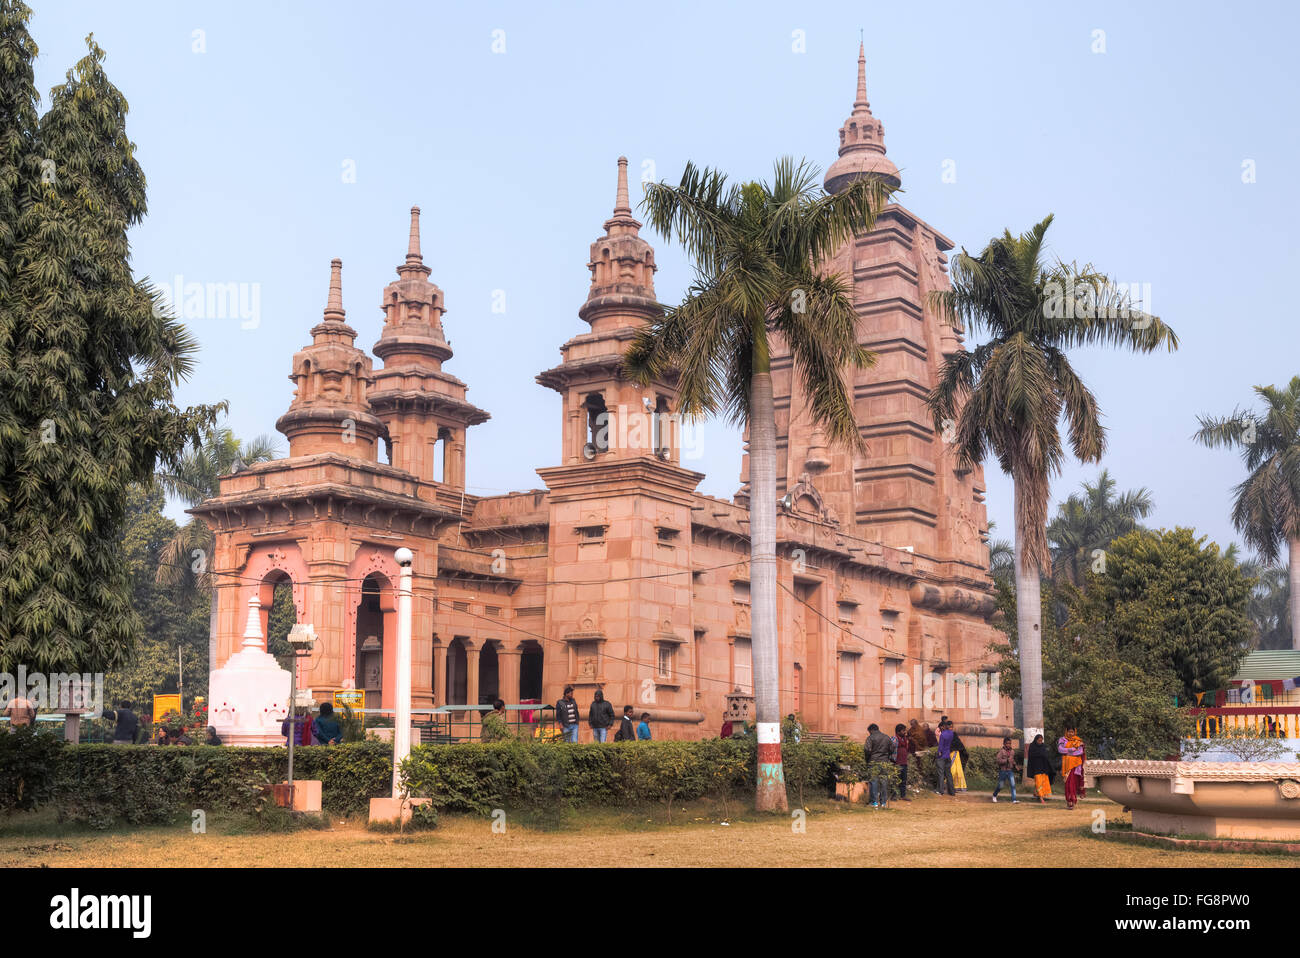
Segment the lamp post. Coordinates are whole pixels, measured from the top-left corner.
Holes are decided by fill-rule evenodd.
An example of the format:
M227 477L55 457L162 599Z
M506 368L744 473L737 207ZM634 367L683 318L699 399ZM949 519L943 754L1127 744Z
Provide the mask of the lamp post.
M287 782L289 809L293 809L294 777L294 749L298 735L296 717L296 698L297 694L296 679L297 665L299 658L310 655L315 643L315 633L312 625L299 623L292 626L287 638L294 657L291 669L291 683L289 707L288 766Z
M397 596L397 637L396 692L392 791L393 799L402 799L400 768L400 764L410 753L412 638L412 574L413 552L408 548L402 547L396 550L394 557L400 568Z

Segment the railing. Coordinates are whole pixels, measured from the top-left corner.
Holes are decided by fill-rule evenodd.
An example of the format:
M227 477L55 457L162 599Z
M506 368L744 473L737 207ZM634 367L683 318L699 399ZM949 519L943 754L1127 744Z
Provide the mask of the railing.
M1230 734L1244 733L1277 738L1300 738L1300 707L1265 707L1238 706L1229 708L1225 707L1198 708L1189 710L1196 720L1198 734L1204 738L1212 738Z
M411 725L420 732L419 744L446 744L482 741L482 716L492 711L492 705L448 705L435 708L411 709ZM509 733L517 738L550 741L558 740L560 732L555 722L554 706L542 704L505 705L507 718L504 723ZM357 709L354 713L362 715L367 731L376 729L371 717L394 719L395 713L392 709Z

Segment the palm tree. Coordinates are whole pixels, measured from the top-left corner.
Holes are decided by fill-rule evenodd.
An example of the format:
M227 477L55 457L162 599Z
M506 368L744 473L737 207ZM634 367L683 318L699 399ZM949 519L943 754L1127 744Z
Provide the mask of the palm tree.
M989 573L996 583L1014 584L1014 547L1008 540L1000 538L995 539L990 538L986 541L989 549ZM988 521L987 531L990 535L995 529L997 524L993 521Z
M219 478L252 464L277 458L280 452L270 437L260 436L246 443L237 439L229 428L217 427L207 431L198 443L191 444L172 468L155 472L155 480L165 493L182 501L188 506L194 506L219 494ZM209 652L209 669L215 669L217 621L216 581L209 568L215 539L206 524L197 518L191 518L176 534L160 554L155 580L162 584L193 586L211 593Z
M1273 386L1256 386L1253 391L1265 402L1262 414L1237 409L1226 418L1198 417L1200 428L1193 437L1207 447L1239 447L1249 477L1235 488L1232 522L1245 541L1269 565L1278 561L1283 543L1288 546L1291 648L1300 649L1300 518L1300 375L1281 390Z
M760 741L756 804L759 811L787 808L780 748L779 656L776 617L776 429L770 361L774 340L782 341L790 352L813 418L831 441L859 450L864 448L844 376L847 369L869 367L875 357L857 342L857 318L847 281L821 268L854 234L869 230L892 190L876 177L863 177L836 194L827 194L817 184L820 174L815 167L786 158L777 161L772 181L728 186L725 174L688 163L679 185L648 184L642 206L654 228L667 237L675 233L695 262L697 275L684 301L638 332L624 357L627 373L642 384L673 371L678 374L679 411L694 420L722 411L733 422L745 425L749 432L752 613L755 709Z
M976 258L964 251L952 262L952 289L932 292L932 303L948 323L990 333L990 339L972 350L955 352L946 359L928 402L937 427L954 423L958 459L971 467L992 453L1013 480L1017 630L1025 727L1042 729L1041 609L1040 572L1050 564L1046 530L1050 480L1059 473L1064 454L1058 423L1064 415L1073 454L1082 462L1099 462L1106 444L1096 399L1071 366L1065 354L1070 347L1107 344L1149 352L1163 345L1172 351L1178 345L1174 332L1157 318L1137 310L1122 290L1090 266L1044 262L1044 236L1054 217L1050 216L1017 238L1008 231L992 240Z
M1104 549L1116 538L1137 528L1138 520L1147 517L1154 507L1150 492L1145 487L1115 495L1116 482L1104 468L1095 483L1083 482L1084 495L1072 494L1058 506L1058 513L1048 526L1046 532L1052 555L1053 576L1065 578L1076 587L1083 587L1085 573L1096 550Z

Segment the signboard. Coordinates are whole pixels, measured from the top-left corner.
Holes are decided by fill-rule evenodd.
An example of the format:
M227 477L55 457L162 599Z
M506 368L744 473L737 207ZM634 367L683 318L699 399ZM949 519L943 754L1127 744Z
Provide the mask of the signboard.
M334 707L339 708L347 707L356 712L364 707L365 701L365 691L361 689L341 689L334 692Z
M152 721L156 723L169 711L173 710L183 715L180 693L171 693L169 694L154 694L153 701Z

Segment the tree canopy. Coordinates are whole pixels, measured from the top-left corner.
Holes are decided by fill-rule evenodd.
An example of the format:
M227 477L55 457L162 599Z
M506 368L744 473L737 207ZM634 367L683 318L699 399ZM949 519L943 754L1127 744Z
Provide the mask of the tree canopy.
M158 464L171 461L216 417L217 406L177 408L172 391L191 372L196 344L184 326L157 309L152 287L132 275L127 230L145 215L145 180L125 127L127 102L103 71L104 52L88 37L88 53L52 92L50 109L38 120L31 67L36 48L25 28L30 10L14 0L0 0L0 277L0 669L107 670L124 663L144 631L123 557L122 537L131 484L149 480Z

